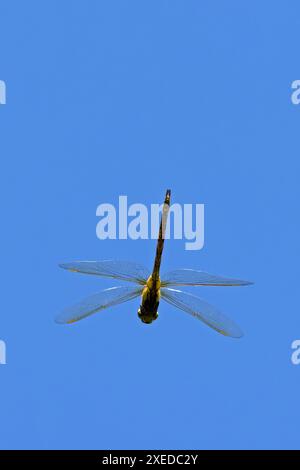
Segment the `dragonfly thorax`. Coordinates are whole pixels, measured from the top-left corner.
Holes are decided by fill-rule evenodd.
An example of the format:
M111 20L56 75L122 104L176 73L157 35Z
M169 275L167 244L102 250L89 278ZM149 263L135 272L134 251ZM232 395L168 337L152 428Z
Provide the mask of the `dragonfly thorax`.
M151 275L147 281L147 283L143 291L142 296L142 301L140 307L138 311L138 315L142 322L149 324L156 320L158 316L158 309L160 298L160 279L154 280Z

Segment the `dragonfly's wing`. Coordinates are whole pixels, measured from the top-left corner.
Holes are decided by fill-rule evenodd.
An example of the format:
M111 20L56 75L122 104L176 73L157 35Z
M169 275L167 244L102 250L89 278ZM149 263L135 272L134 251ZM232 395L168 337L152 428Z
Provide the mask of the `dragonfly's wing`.
M113 278L145 285L150 273L144 266L132 262L108 260L103 261L78 261L67 263L63 263L59 265L62 268L73 272L77 272L86 274L97 275L103 277Z
M179 269L170 272L162 276L162 286L177 286L181 285L206 286L243 286L252 284L252 282L235 279L233 279L207 273L207 272L189 269Z
M216 331L226 336L230 336L236 338L240 338L243 334L239 327L232 321L219 312L216 308L209 304L205 301L193 295L178 290L167 288L161 288L161 295L164 300L178 308L188 313L198 319L201 320Z
M130 287L122 286L120 287L115 287L104 290L83 300L79 303L66 309L56 318L56 322L64 324L67 323L73 323L91 315L99 311L107 308L133 299L141 295L143 288L141 287Z

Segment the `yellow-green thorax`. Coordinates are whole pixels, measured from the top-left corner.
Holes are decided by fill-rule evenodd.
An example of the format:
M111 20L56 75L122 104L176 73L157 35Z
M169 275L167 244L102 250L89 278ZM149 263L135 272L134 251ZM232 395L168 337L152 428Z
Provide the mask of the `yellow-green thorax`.
M142 293L141 305L138 311L138 315L142 322L149 324L156 320L158 316L158 309L160 298L160 292L161 282L159 277L154 279L151 274L148 279Z

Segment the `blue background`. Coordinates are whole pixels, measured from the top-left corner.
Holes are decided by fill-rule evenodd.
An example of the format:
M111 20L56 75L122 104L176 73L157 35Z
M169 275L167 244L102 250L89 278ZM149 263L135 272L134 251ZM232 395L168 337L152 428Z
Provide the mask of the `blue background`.
M122 448L201 448L300 448L298 396L300 369L291 364L291 342L300 337L299 314L299 108L291 103L291 82L299 78L299 2L221 1L57 1L1 1L0 78L7 83L7 104L0 107L1 195L1 286L0 338L7 342L7 366L0 366L0 448ZM128 194L128 203L161 203L167 186L171 188L173 203L205 203L205 248L199 252L186 251L182 240L165 243L164 268L190 267L256 281L254 287L237 289L193 289L234 319L246 333L242 340L226 339L167 303L160 306L160 319L149 327L137 319L138 300L106 311L70 327L54 324L54 316L64 307L85 296L115 284L105 280L72 274L59 269L57 263L74 259L129 259L152 266L155 241L101 241L96 238L96 207L103 202L117 204L119 194Z

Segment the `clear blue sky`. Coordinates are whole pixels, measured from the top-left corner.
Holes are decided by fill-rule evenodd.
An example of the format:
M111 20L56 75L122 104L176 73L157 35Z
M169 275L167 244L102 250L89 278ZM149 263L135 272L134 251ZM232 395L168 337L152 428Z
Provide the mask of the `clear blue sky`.
M291 82L300 78L299 60L300 2L222 1L59 1L1 1L0 57L0 78L7 83L7 104L0 107L2 293L0 317L0 339L7 341L7 366L0 366L0 448L160 448L224 448L300 448L298 395L300 368L290 364L291 342L300 337L299 282L299 134L300 108L291 104ZM115 283L59 270L57 263L74 259L128 259L152 265L155 241L101 241L96 238L96 207L103 202L117 203L119 194L128 194L129 202L160 203L167 187L172 188L173 203L205 203L205 248L199 252L185 251L183 240L166 242L163 262L166 269L189 267L256 281L254 287L225 289L194 288L197 293L222 309L241 326L246 335L241 341L224 338L169 304L161 304L159 320L148 327L137 319L138 300L116 307L68 328L54 323L54 316L64 307Z

